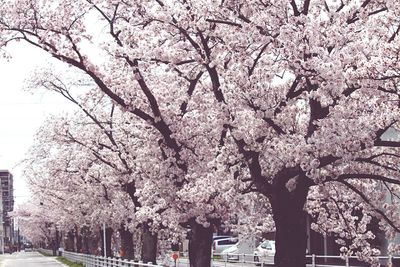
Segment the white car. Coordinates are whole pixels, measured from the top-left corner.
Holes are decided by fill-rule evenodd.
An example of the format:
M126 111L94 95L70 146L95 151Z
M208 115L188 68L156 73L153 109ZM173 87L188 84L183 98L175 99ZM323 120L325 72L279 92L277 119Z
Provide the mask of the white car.
M234 262L238 262L239 260L239 252L238 243L237 243L232 246L226 249L221 252L221 257L223 261Z
M242 236L240 240L235 244L229 248L226 249L222 251L221 256L222 260L226 261L227 262L252 262L253 260L253 253L255 249L254 243L255 245L254 238L252 237L246 236Z
M254 262L262 262L268 264L274 264L274 258L276 250L275 247L275 241L273 240L265 240L258 246L254 252Z
M213 241L212 248L212 254L218 256L220 256L222 251L234 245L238 242L237 238L230 237L228 238L224 238L218 239Z

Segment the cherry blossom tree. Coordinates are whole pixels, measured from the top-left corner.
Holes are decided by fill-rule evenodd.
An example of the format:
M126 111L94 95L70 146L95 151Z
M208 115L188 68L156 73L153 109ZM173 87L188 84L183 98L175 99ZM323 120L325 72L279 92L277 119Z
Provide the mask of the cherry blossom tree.
M150 138L149 133L144 134L147 130L138 126L132 127L129 119L123 118L121 114L111 106L111 112L103 113L104 107L100 104L101 100L88 102L86 98L82 99L77 99L72 96L66 84L52 74L41 74L39 79L35 78L31 88L43 87L59 93L78 106L85 116L81 117L65 119L55 123L55 118L51 119L53 125L45 125L46 130L40 135L44 137L37 145L40 151L49 146L67 146L73 144L68 151L79 151L75 146L81 147L79 154L81 158L82 151L92 155L107 167L113 169L116 174L107 173L106 178L107 188L111 184L116 183L124 189L129 188L131 192L126 192L131 196L135 208L128 212L136 214L135 219L129 223L130 228L145 227L149 233L143 232L143 241L142 254L150 254L151 256L142 256L142 260L155 262L157 242L155 230L170 236L172 231L179 237L184 231L177 226L186 224L191 220L188 216L189 211L194 209L194 205L187 205L191 196L186 194L186 188L176 194L174 188L170 189L174 182L164 178L169 174L151 170L158 170L154 166L168 171L170 163L166 161L154 161L154 149L142 145L147 141L142 137ZM260 213L261 209L247 208L252 197L248 195L235 199L243 205L233 204L234 188L218 190L218 186L214 184L213 199L211 200L223 206L223 210L218 212L228 218L233 212L226 212L232 208L236 214L248 214L247 210L251 210L254 214L252 217L253 223L257 225L255 218L259 220L260 230L271 229L266 211ZM42 158L33 152L32 159L28 166L38 165L37 158ZM201 200L194 198L196 205L203 205ZM208 187L201 186L197 191L202 190L210 191ZM60 179L54 171L51 175L55 180ZM190 187L196 186L198 182L194 180ZM147 247L152 253L146 253ZM32 177L38 177L35 172ZM111 182L113 176L117 179ZM130 140L126 142L128 135ZM50 166L55 165L51 161ZM89 171L85 168L85 174ZM143 182L143 176L147 178ZM218 216L221 220L221 215L213 215ZM155 179L149 177L160 177ZM224 225L229 228L228 223ZM126 187L127 184L132 186ZM206 212L202 210L198 212Z
M398 88L399 20L400 4L394 0L311 1L307 0L275 1L184 1L104 1L100 0L49 2L37 0L7 0L0 5L1 44L6 45L14 40L23 40L47 52L57 59L78 70L97 86L93 98L106 95L120 108L132 116L132 121L142 121L158 136L148 141L159 146L163 160L170 164L166 181L179 189L180 199L191 199L187 203L178 201L179 205L192 212L177 216L180 222L188 222L192 232L191 266L209 266L212 225L220 220L224 206L217 202L213 190L200 190L216 186L227 191L233 181L241 181L242 191L256 191L269 199L276 227L276 245L275 266L305 266L306 234L305 228L306 208L316 216L319 224L326 222L333 234L343 227L348 230L341 238L350 238L349 252L361 249L360 257L372 254L366 250L364 240L374 237L364 227L373 215L381 220L380 227L390 236L399 231L398 218L398 173L399 141L382 138L388 129L397 127L399 112ZM349 211L355 207L363 213L358 219ZM325 211L316 207L322 199L327 202ZM95 29L93 22L103 27L101 31Z

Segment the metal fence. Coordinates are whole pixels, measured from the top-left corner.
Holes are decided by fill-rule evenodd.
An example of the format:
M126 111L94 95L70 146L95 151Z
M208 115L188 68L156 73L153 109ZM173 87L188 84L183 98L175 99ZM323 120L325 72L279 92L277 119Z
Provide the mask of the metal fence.
M144 263L140 261L135 261L125 260L118 258L106 257L93 255L85 254L63 251L62 256L72 262L80 263L86 267L164 267L161 265L155 265L151 263ZM46 254L53 255L51 250L40 249L37 251L43 252Z
M86 267L143 267L163 267L160 265L155 265L151 263L145 263L138 261L122 260L124 259L117 258L98 256L93 255L76 253L64 251L62 256L73 262L82 263Z
M138 261L123 260L118 258L105 257L64 251L62 255L67 259L73 262L81 263L86 267L153 267L174 266L185 267L190 265L187 257L179 257L175 264L171 257L166 265L154 265L151 263L145 263ZM273 266L273 256L271 256L264 258L254 254L235 254L237 253L227 254L222 253L220 254L213 254L213 258L211 262L211 266L218 267L228 267L232 266L237 267L259 266L264 267L268 267ZM359 261L356 256L349 256L343 257L339 256L319 255L307 255L306 258L308 267L337 267L341 266L346 267L359 267L370 266L370 264ZM400 256L390 256L378 256L381 266L392 267L400 267ZM39 251L47 254L52 255L52 251L50 250L39 249Z
M213 263L220 263L217 265L222 267L231 266L228 264L233 263L238 267L246 267L250 264L265 267L270 266L274 266L274 261L273 256L261 257L260 255L250 254L224 253L218 254L214 253L213 256ZM368 263L358 260L357 256L343 256L316 255L306 255L307 267L337 267L341 266L346 267L363 267L372 266ZM400 256L394 256L390 255L388 256L383 256L375 257L380 261L381 266L392 267L400 267Z

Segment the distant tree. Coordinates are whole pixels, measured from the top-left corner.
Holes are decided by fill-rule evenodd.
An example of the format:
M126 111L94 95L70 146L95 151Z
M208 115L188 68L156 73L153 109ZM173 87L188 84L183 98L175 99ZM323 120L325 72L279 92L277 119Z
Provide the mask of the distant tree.
M55 242L57 229L54 223L56 216L55 212L50 212L46 207L37 203L24 203L24 205L18 206L15 211L12 212L11 216L17 220L18 220L18 229L20 230L20 234L25 237L31 242L37 246L43 246L43 245L50 249L51 244Z
M191 212L179 220L189 222L193 238L190 251L191 265L195 267L209 266L211 226L221 219L223 206L214 200L216 191L200 189L217 187L229 189L233 180L242 180L244 191L257 191L269 199L276 227L276 246L275 265L281 267L305 266L306 234L306 207L320 215L318 220L337 233L339 228L347 229L343 237L352 240L347 253L361 249L360 258L366 258L376 252L365 247L364 240L374 237L364 226L370 221L369 216L374 216L381 220L381 228L390 236L400 231L398 203L399 199L398 159L400 143L395 140L386 140L382 136L391 127L397 127L399 115L399 17L400 3L394 0L312 1L307 0L275 1L174 1L68 1L52 2L29 0L5 0L0 5L1 43L5 45L14 40L23 40L50 53L54 57L81 71L97 86L94 98L105 94L136 120L141 120L157 133L157 138L148 142L159 144L164 161L170 161L170 180L182 199L188 199L187 203L177 202ZM315 208L321 199L328 201L325 210ZM350 211L355 207L363 214L359 219Z

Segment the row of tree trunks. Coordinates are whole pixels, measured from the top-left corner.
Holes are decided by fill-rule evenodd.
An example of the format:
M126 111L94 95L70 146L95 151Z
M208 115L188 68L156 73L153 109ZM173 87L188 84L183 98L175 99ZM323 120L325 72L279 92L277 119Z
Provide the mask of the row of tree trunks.
M189 245L189 249L190 267L209 267L211 263L211 250L213 230L213 226L205 227L193 220L190 222ZM99 245L101 245L101 255L104 255L104 245L103 240L104 236L103 229L99 232L99 238L95 236L86 228L82 228L79 235L77 230L68 232L65 244L66 251L71 251L92 254L97 254L94 249ZM147 224L143 224L140 226L142 233L141 256L141 260L146 263L150 262L156 265L158 237L156 233L152 232ZM135 259L133 234L122 225L119 230L121 241L122 258L131 260ZM111 242L113 232L113 228L106 228L106 253L107 257L113 256Z

